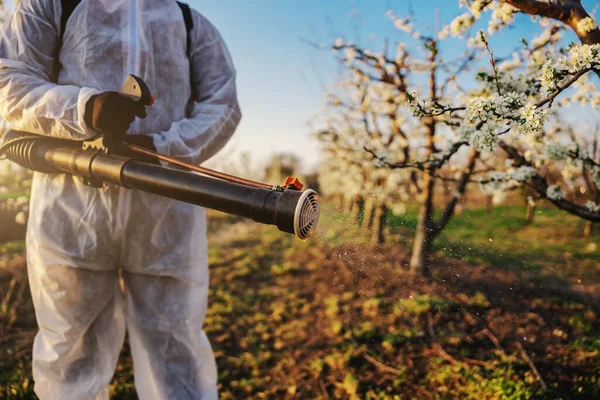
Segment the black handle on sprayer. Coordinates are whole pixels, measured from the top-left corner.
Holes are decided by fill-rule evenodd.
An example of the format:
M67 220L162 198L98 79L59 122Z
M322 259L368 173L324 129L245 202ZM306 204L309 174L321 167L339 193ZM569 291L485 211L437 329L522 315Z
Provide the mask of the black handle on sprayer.
M121 95L127 97L144 106L151 106L154 102L154 98L147 84L140 77L130 74L125 79L119 93ZM81 142L82 149L86 151L102 152L106 154L111 153L120 153L122 150L122 144L113 140L103 134L101 134L91 139ZM95 187L102 187L102 182L90 180L84 180L85 184Z
M151 106L154 102L154 97L146 83L140 78L130 73L126 78L119 92L121 95L129 97L136 102L142 105L147 106Z

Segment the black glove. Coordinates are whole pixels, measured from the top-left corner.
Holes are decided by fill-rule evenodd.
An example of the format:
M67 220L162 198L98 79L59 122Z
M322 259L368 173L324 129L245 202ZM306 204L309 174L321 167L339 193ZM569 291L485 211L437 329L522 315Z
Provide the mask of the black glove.
M139 134L134 135L124 135L121 139L123 143L131 144L156 152L156 149L153 142L153 138L147 135ZM125 147L123 155L143 162L155 164L160 165L159 160L151 156L135 152L134 152L126 148Z
M137 103L130 98L123 96L116 92L106 92L93 96L87 101L84 119L88 127L92 128L101 132L108 136L115 138L119 138L123 136L129 128L135 117L146 118L147 114L144 106Z

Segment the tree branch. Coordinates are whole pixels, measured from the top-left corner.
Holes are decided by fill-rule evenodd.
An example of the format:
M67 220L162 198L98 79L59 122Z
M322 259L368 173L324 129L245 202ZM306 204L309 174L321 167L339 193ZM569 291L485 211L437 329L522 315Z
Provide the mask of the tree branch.
M548 198L547 193L549 185L545 178L538 174L535 174L527 184L541 196L551 202L559 208L564 210L583 219L594 222L600 222L600 212L593 212L582 206L563 198L555 199ZM506 152L510 159L514 160L517 166L532 166L516 148L500 140L499 146Z
M561 3L536 0L500 0L514 7L523 13L545 17L561 21L570 27L577 35L583 44L593 44L600 43L600 29L597 27L589 32L582 30L579 26L579 22L590 16L581 3L581 0L568 0Z
M453 216L458 202L463 196L466 190L467 185L470 181L470 177L474 171L475 165L480 155L480 153L474 149L472 149L467 163L461 175L458 185L456 189L457 195L453 196L452 200L448 204L439 220L433 224L432 235L435 237L444 229Z
M573 84L586 73L596 68L598 65L592 65L592 67L584 69L580 71L575 74L567 81L556 90L553 94L537 103L534 107L539 108L543 106L548 103L550 103L561 93L568 88Z

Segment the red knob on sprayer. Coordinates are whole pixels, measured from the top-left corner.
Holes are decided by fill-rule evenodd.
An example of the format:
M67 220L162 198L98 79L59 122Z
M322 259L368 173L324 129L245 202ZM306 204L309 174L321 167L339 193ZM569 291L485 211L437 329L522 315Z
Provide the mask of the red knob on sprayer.
M284 182L283 188L288 189L302 190L304 186L299 180L300 179L296 178L288 176Z

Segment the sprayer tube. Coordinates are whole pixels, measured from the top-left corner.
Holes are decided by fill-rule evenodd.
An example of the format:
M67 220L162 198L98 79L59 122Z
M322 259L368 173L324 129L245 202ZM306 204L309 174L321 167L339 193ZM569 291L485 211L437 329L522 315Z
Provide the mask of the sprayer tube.
M58 171L73 174L94 182L105 182L140 190L181 201L252 219L257 222L275 225L282 231L294 234L294 210L302 193L298 191L281 191L250 187L158 165L148 164L119 156L88 152L72 147L47 148L46 146L38 148L47 164Z

